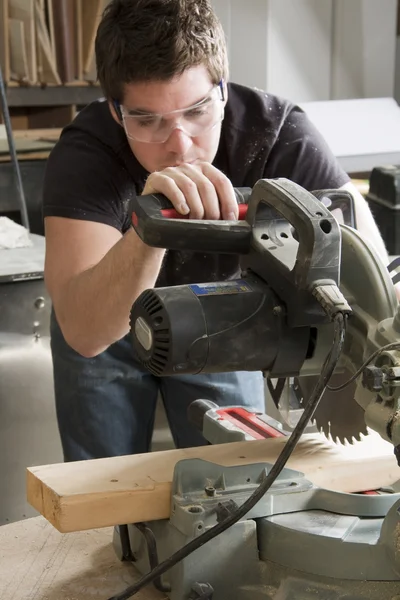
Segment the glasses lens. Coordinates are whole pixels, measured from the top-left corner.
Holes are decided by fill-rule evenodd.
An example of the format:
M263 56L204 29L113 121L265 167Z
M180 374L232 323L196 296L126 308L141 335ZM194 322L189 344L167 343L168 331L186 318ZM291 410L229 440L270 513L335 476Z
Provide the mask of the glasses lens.
M214 88L213 93L206 99L202 102L190 108L177 111L163 115L151 115L135 116L123 114L124 125L127 136L133 140L150 143L161 143L166 141L170 135L174 128L178 128L191 137L196 137L201 135L215 126L223 118L223 103L217 93L219 88Z

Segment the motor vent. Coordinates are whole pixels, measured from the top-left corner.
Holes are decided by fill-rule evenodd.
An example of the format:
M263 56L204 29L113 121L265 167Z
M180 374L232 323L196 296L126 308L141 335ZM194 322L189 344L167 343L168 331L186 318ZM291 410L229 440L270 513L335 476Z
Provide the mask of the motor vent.
M134 345L138 352L141 360L146 369L157 376L162 375L168 362L171 343L171 339L168 315L159 297L155 291L150 289L143 292L136 302L131 312L130 326L133 333Z

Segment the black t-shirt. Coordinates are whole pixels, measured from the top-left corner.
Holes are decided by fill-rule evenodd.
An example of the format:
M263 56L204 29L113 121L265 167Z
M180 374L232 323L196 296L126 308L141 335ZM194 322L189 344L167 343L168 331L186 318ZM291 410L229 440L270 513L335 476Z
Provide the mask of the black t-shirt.
M252 187L259 179L285 177L309 190L337 188L349 181L347 174L342 170L322 137L299 107L282 98L230 82L228 86L228 97L218 151L213 164L227 176L235 187ZM97 101L84 108L70 125L66 127L48 160L44 185L43 216L55 216L99 222L113 226L123 233L130 227L130 206L133 195L142 192L148 174L133 155L122 128L113 120L106 101ZM231 255L199 254L188 251L180 252L168 251L157 285L168 285L229 279L238 276L238 257Z

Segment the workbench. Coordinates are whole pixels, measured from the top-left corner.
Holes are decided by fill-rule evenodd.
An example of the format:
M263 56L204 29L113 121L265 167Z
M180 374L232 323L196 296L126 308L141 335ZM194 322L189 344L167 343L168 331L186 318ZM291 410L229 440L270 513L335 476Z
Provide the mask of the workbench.
M0 600L106 600L113 595L124 590L127 586L135 582L139 577L132 564L119 561L112 547L112 528L106 528L66 534L61 534L41 516L20 521L0 527ZM134 596L135 600L162 600L167 597L150 586Z

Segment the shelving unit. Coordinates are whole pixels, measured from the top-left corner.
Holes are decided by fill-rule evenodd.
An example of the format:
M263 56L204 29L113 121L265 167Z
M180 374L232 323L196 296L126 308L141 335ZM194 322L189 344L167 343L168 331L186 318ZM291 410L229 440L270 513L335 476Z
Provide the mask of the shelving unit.
M77 85L49 86L44 87L38 86L7 85L7 99L10 108L21 107L43 107L54 106L77 105L85 105L101 97L101 91L99 86L82 83Z
M95 36L99 20L108 0L0 0L0 61L7 90L7 98L14 130L38 128L63 127L73 118L77 108L101 97L101 90L96 81L94 46Z

